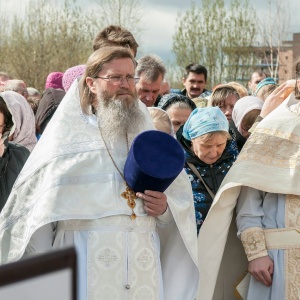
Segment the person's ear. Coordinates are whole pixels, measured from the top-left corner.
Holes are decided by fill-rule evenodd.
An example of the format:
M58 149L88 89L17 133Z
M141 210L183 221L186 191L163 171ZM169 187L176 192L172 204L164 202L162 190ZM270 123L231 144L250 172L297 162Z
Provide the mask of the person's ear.
M97 93L96 88L96 83L94 79L90 77L86 77L86 83L92 93L96 94Z
M248 88L251 89L251 85L252 85L250 80L249 82L248 80Z

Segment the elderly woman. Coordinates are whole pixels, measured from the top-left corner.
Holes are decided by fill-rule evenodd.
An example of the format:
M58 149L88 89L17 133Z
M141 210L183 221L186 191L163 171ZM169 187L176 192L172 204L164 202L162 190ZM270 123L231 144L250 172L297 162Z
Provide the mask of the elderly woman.
M13 117L0 93L0 211L1 211L6 202L9 195L11 191L13 185L18 175L26 161L30 153L28 149L19 145L15 145L7 141L9 137L11 131L14 126L14 121Z
M193 111L184 126L180 127L176 134L178 140L184 149L186 154L186 160L185 169L190 178L193 192L196 215L197 231L199 233L200 228L211 206L214 197L223 179L237 157L238 153L235 143L228 132L229 124L225 116L218 107L208 107L206 108L198 108Z

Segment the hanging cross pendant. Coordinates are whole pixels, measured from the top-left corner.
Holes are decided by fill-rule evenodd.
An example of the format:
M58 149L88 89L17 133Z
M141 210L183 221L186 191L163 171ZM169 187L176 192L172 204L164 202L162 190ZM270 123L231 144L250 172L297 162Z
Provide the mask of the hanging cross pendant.
M120 195L127 200L127 203L128 205L132 210L131 218L134 219L136 218L136 216L133 210L136 205L135 199L137 199L137 196L136 196L134 191L126 184L126 191L125 191Z

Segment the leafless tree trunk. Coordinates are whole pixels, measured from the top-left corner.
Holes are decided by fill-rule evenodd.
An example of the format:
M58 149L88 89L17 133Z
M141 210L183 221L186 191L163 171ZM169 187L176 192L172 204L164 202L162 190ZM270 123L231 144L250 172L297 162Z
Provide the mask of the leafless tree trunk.
M284 1L278 0L267 0L268 9L267 16L262 18L262 21L260 25L261 31L262 40L261 45L263 61L266 65L270 76L277 80L278 80L278 73L280 66L282 62L280 56L282 49L283 45L283 41L287 39L290 23L290 19L289 0Z
M99 20L103 27L113 24L114 25L118 25L123 27L130 31L134 36L136 40L141 39L141 34L144 30L143 19L143 15L144 11L139 0L89 0L93 3L97 3L98 8L95 13L95 20Z

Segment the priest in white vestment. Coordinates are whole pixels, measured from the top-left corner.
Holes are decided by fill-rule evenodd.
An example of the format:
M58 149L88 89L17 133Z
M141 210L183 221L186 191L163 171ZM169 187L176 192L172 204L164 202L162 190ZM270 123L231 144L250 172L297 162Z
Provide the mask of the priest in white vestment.
M199 258L200 280L198 295L197 299L246 299L250 300L263 299L269 300L300 299L299 285L300 245L300 181L300 103L293 92L280 106L258 124L248 140L235 163L226 176L215 198L210 211L201 229L199 236ZM245 276L246 269L250 272Z
M126 48L100 48L92 54L87 63L86 71L79 84L75 81L65 96L22 171L0 216L0 260L1 264L18 260L25 256L48 251L52 249L75 245L78 256L78 286L79 300L91 299L128 299L191 300L195 299L199 279L197 264L197 242L192 191L186 174L183 170L165 192L149 191L137 194L138 198L127 200L121 196L127 187L124 179L123 170L129 148L135 136L140 132L154 128L146 106L137 100L134 75L135 61L131 54Z

